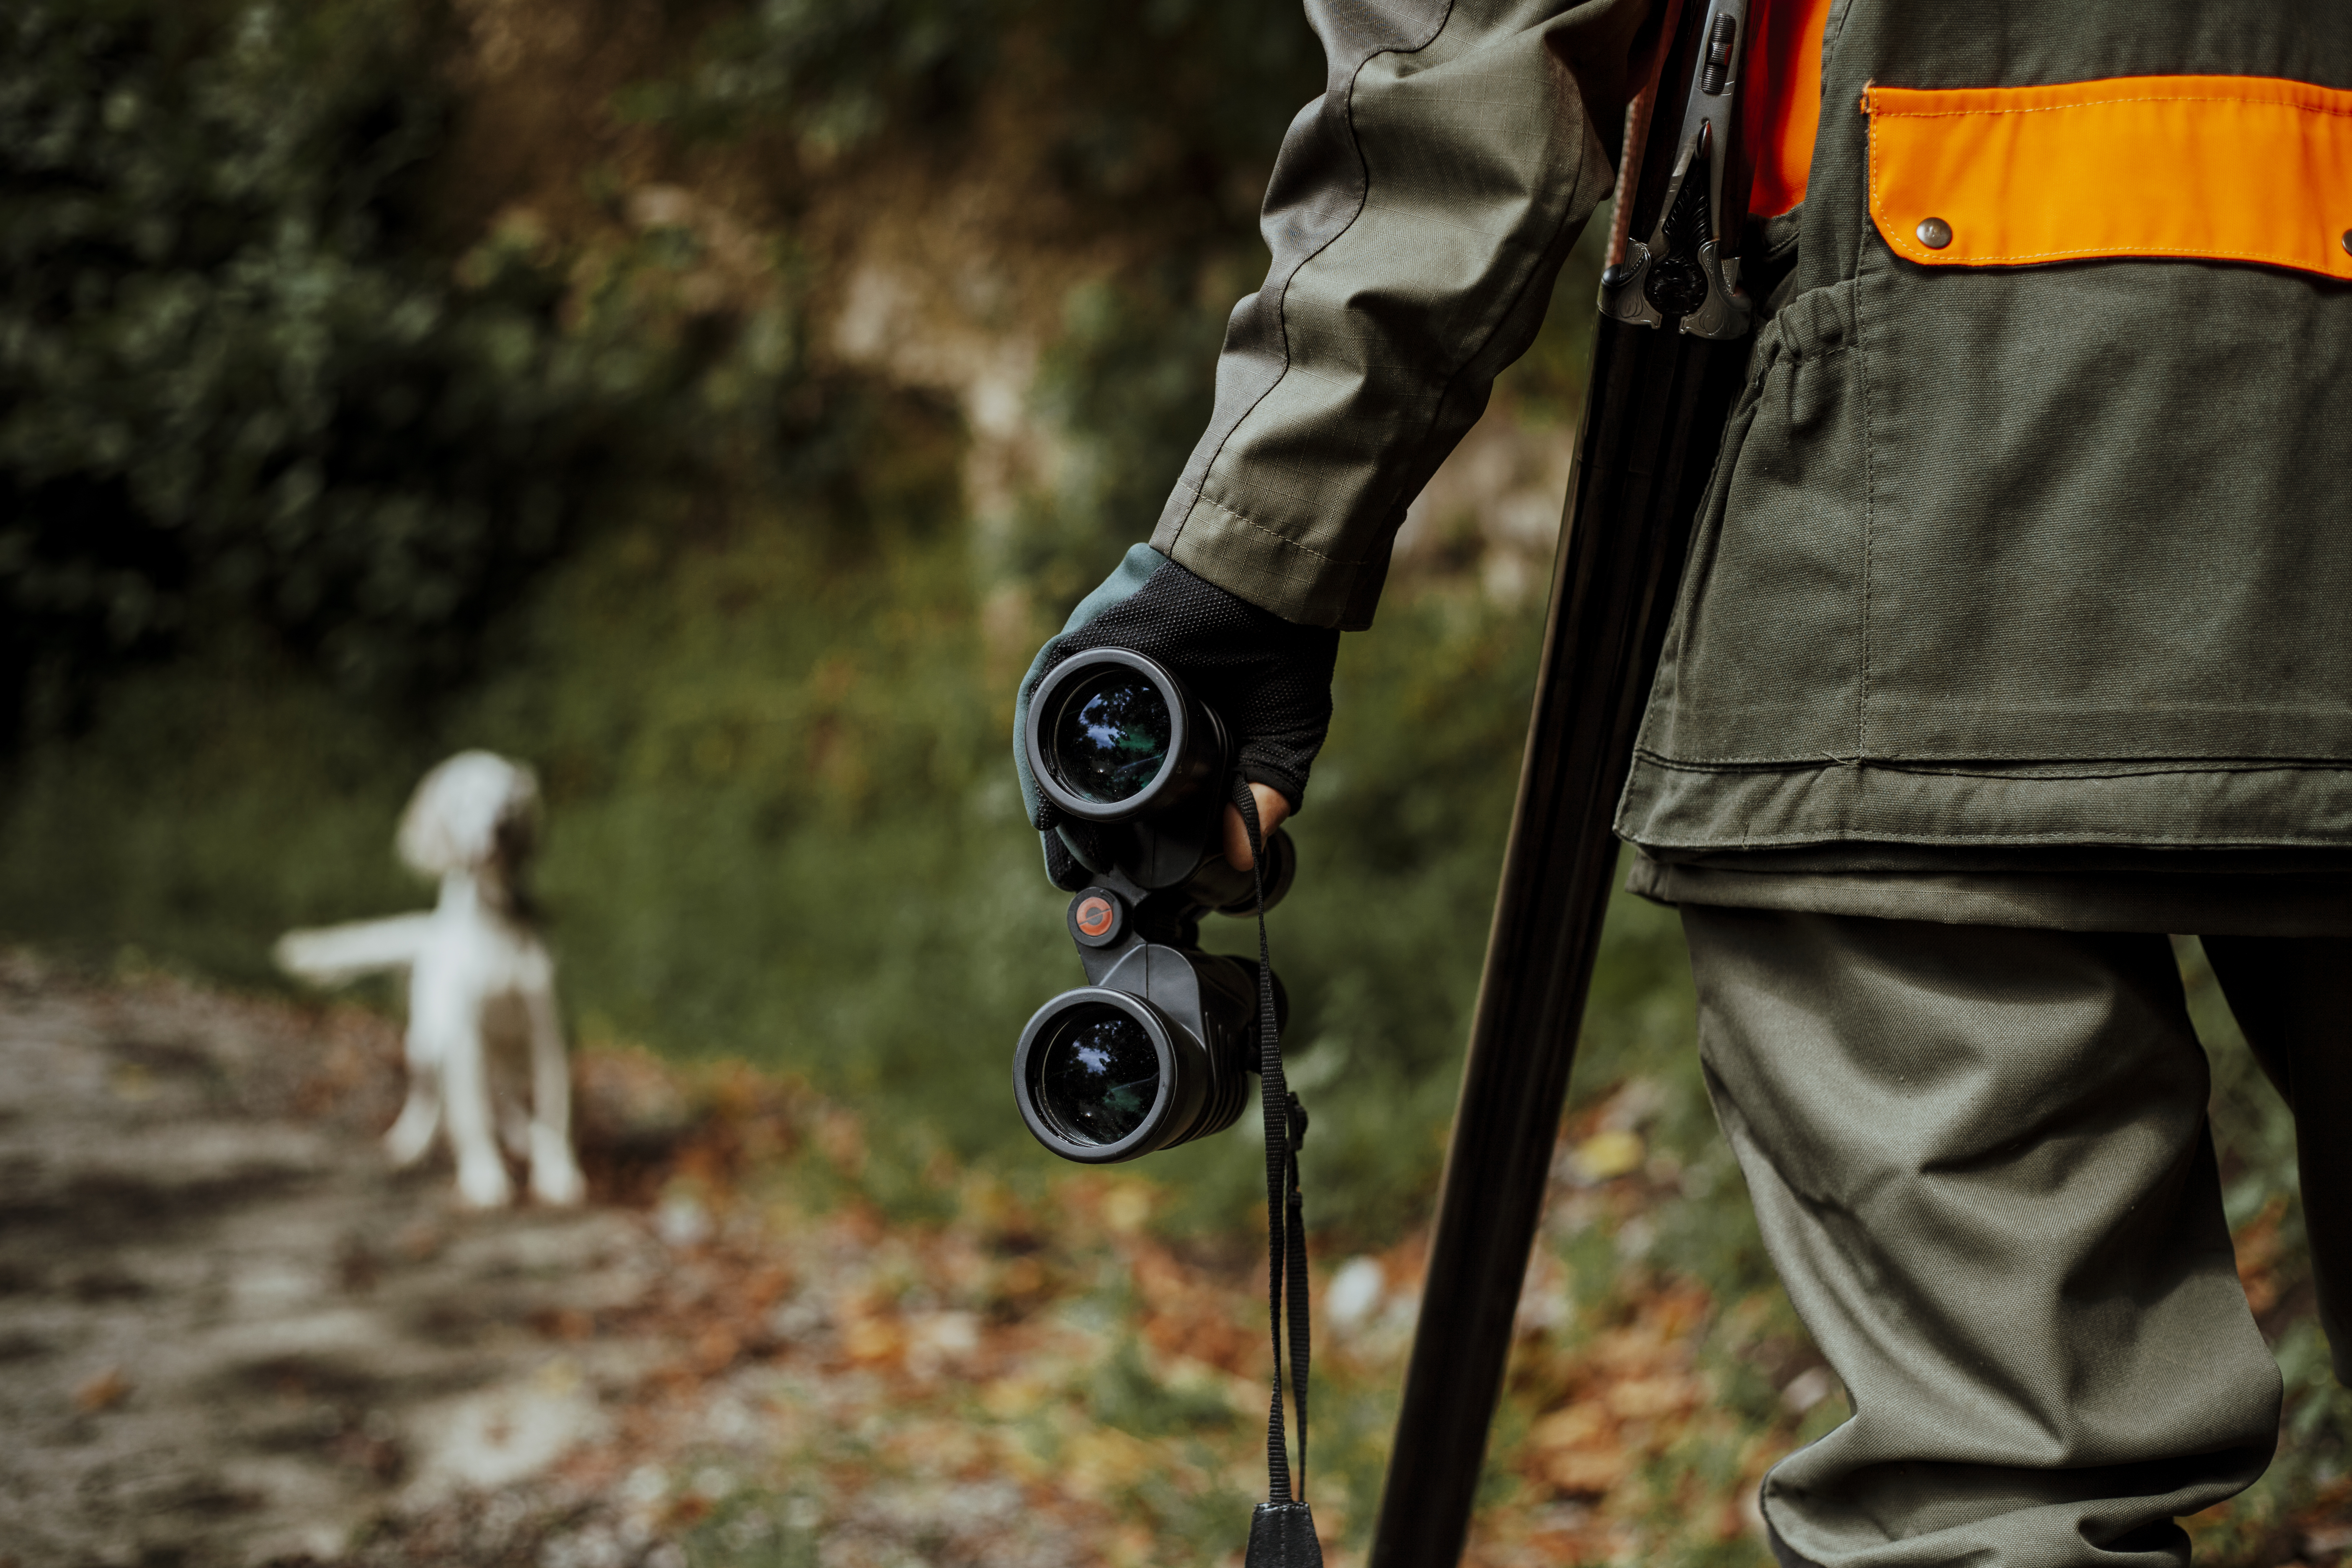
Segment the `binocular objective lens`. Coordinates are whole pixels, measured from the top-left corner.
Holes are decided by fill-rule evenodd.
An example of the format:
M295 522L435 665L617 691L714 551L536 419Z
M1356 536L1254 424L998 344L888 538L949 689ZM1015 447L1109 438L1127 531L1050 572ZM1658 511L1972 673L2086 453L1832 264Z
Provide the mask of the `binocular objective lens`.
M1152 683L1124 669L1082 682L1064 702L1055 729L1051 759L1061 784L1084 800L1107 805L1128 800L1146 788L1160 772L1170 752L1173 725L1168 706Z
M1097 1146L1116 1143L1139 1129L1156 1102L1160 1079L1160 1058L1149 1036L1137 1021L1107 1007L1088 1007L1072 1020L1047 1047L1035 1080L1037 1109L1062 1136L1075 1143Z

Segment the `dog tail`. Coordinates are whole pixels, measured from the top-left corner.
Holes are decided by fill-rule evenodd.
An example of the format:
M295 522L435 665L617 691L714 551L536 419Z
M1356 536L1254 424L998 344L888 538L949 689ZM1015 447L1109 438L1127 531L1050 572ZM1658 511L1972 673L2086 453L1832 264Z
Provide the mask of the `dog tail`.
M281 970L318 985L334 985L371 973L400 970L413 964L424 942L433 917L428 912L287 932L276 945L272 954Z

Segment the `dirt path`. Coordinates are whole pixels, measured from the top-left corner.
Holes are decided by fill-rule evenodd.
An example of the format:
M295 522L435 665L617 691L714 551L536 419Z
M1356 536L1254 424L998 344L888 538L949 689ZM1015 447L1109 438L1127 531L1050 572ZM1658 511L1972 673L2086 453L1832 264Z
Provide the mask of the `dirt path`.
M858 1118L790 1082L734 1067L684 1070L637 1054L586 1052L574 1060L588 1208L471 1214L454 1207L446 1163L395 1177L377 1147L403 1081L394 1027L359 1007L301 1007L152 976L92 983L0 952L0 1568L1133 1568L1176 1562L1236 1568L1247 1509L1262 1484L1265 1327L1255 1247L1173 1242L1151 1227L1155 1188L1121 1173L1071 1173L1026 1203L982 1167L925 1169L921 1200L875 1197ZM1564 1248L1592 1237L1609 1261L1607 1293L1578 1309L1562 1252L1543 1251L1529 1279L1500 1497L1481 1517L1473 1568L1610 1561L1765 1562L1748 1501L1760 1469L1795 1443L1830 1385L1751 1299L1723 1314L1699 1284L1624 1263L1625 1240L1677 1201L1673 1173L1577 1173L1639 1104L1634 1085L1575 1125L1547 1226ZM1333 1261L1318 1310L1316 1513L1333 1568L1350 1568L1379 1479L1419 1275L1417 1239L1376 1258ZM2200 1555L2231 1563L2329 1563L2343 1555L2350 1482L2333 1473L2208 1524ZM1725 1389L1761 1367L1769 1420L1743 1425Z
M386 1509L415 1515L458 1492L536 1476L604 1425L600 1398L631 1384L651 1359L648 1345L622 1337L551 1343L551 1324L639 1301L662 1267L661 1245L631 1217L607 1210L462 1215L448 1208L444 1172L392 1179L372 1136L394 1085L387 1029L356 1015L325 1041L292 1027L300 1016L169 985L98 991L47 980L19 961L0 986L0 1538L17 1563L244 1562L289 1555L336 1556Z
M1003 1226L892 1232L859 1205L792 1216L740 1185L745 1176L862 1160L855 1123L773 1079L714 1078L691 1104L672 1070L627 1056L581 1060L581 1148L595 1200L583 1210L470 1214L454 1206L446 1163L394 1176L376 1143L401 1088L396 1033L371 1013L235 997L163 977L97 984L0 953L0 1568L236 1568L257 1563L507 1564L534 1568L670 1568L744 1563L780 1568L895 1568L903 1563L1045 1568L1144 1560L1118 1504L1153 1468L1139 1444L1088 1426L1080 1397L1119 1339L1099 1311L1055 1316L1089 1266L1040 1248L1015 1213ZM1232 1380L1212 1367L1193 1371L1215 1404ZM1109 1258L1111 1237L1093 1230L1081 1256ZM1195 1470L1191 1484L1222 1491L1230 1479Z

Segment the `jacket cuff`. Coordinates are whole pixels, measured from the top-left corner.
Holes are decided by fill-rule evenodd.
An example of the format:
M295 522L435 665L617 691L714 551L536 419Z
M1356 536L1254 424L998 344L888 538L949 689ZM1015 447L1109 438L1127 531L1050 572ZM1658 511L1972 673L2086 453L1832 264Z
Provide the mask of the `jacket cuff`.
M1390 565L1391 529L1372 531L1378 553L1368 559L1344 560L1321 553L1203 494L1194 492L1186 507L1171 506L1153 533L1151 547L1215 586L1294 623L1354 632L1369 628Z

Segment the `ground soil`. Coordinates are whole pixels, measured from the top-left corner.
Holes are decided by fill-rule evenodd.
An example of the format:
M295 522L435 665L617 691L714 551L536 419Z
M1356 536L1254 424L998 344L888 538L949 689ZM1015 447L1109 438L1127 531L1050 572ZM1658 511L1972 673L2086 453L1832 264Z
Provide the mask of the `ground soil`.
M1091 1429L1073 1397L1108 1354L1117 1326L1049 1310L1084 1270L1038 1243L1032 1220L976 1187L961 1207L994 1219L893 1227L857 1200L795 1211L775 1194L776 1172L856 1172L866 1157L856 1123L789 1082L726 1068L690 1076L634 1053L583 1053L573 1063L587 1206L471 1212L457 1205L446 1157L395 1173L379 1146L403 1085L396 1026L367 1009L233 995L164 975L92 978L0 952L0 1567L529 1564L535 1568L670 1568L741 1563L784 1568L877 1568L910 1563L1018 1568L1146 1562L1152 1542L1120 1515L1154 1465L1134 1440ZM1097 1227L1084 1196L1064 1218L1085 1254L1125 1269L1107 1237L1133 1234L1139 1213ZM1177 1299L1198 1331L1230 1306L1246 1320L1245 1277ZM1256 1388L1195 1363L1193 1381L1211 1401L1254 1405ZM1248 1445L1235 1444L1239 1475L1191 1475L1199 1489L1249 1499Z
M579 1144L592 1200L580 1209L463 1210L445 1160L394 1173L378 1144L403 1087L396 1026L367 1008L237 995L152 973L92 978L0 952L0 1568L1133 1568L1175 1561L1237 1568L1248 1506L1264 1482L1265 1284L1252 1249L1171 1240L1153 1228L1156 1189L1137 1176L1076 1171L1024 1203L985 1170L942 1162L879 1197L859 1120L793 1082L732 1066L687 1070L624 1050L574 1057ZM1751 1498L1763 1468L1833 1416L1834 1379L1753 1300L1723 1309L1702 1285L1622 1259L1629 1237L1675 1202L1674 1173L1641 1158L1638 1082L1571 1119L1545 1226L1564 1246L1598 1233L1622 1256L1604 1295L1580 1307L1555 1250L1538 1250L1470 1568L1592 1562L1766 1563ZM1333 1568L1358 1568L1418 1291L1423 1243L1318 1269L1317 1517ZM2329 1471L2202 1519L2200 1560L2239 1568L2320 1567L2352 1546L2352 1482ZM1732 1363L1769 1380L1770 1419L1735 1417ZM2251 1288L2265 1288L2259 1226L2239 1238Z
M293 1555L337 1556L387 1512L418 1520L457 1492L534 1477L600 1426L599 1396L633 1382L652 1358L647 1344L617 1336L572 1346L550 1338L564 1314L615 1310L645 1297L664 1249L639 1217L608 1208L466 1214L453 1208L446 1170L390 1173L374 1140L397 1092L396 1038L378 1018L240 1003L167 982L101 987L70 983L19 959L0 982L0 1538L16 1563L240 1562Z

